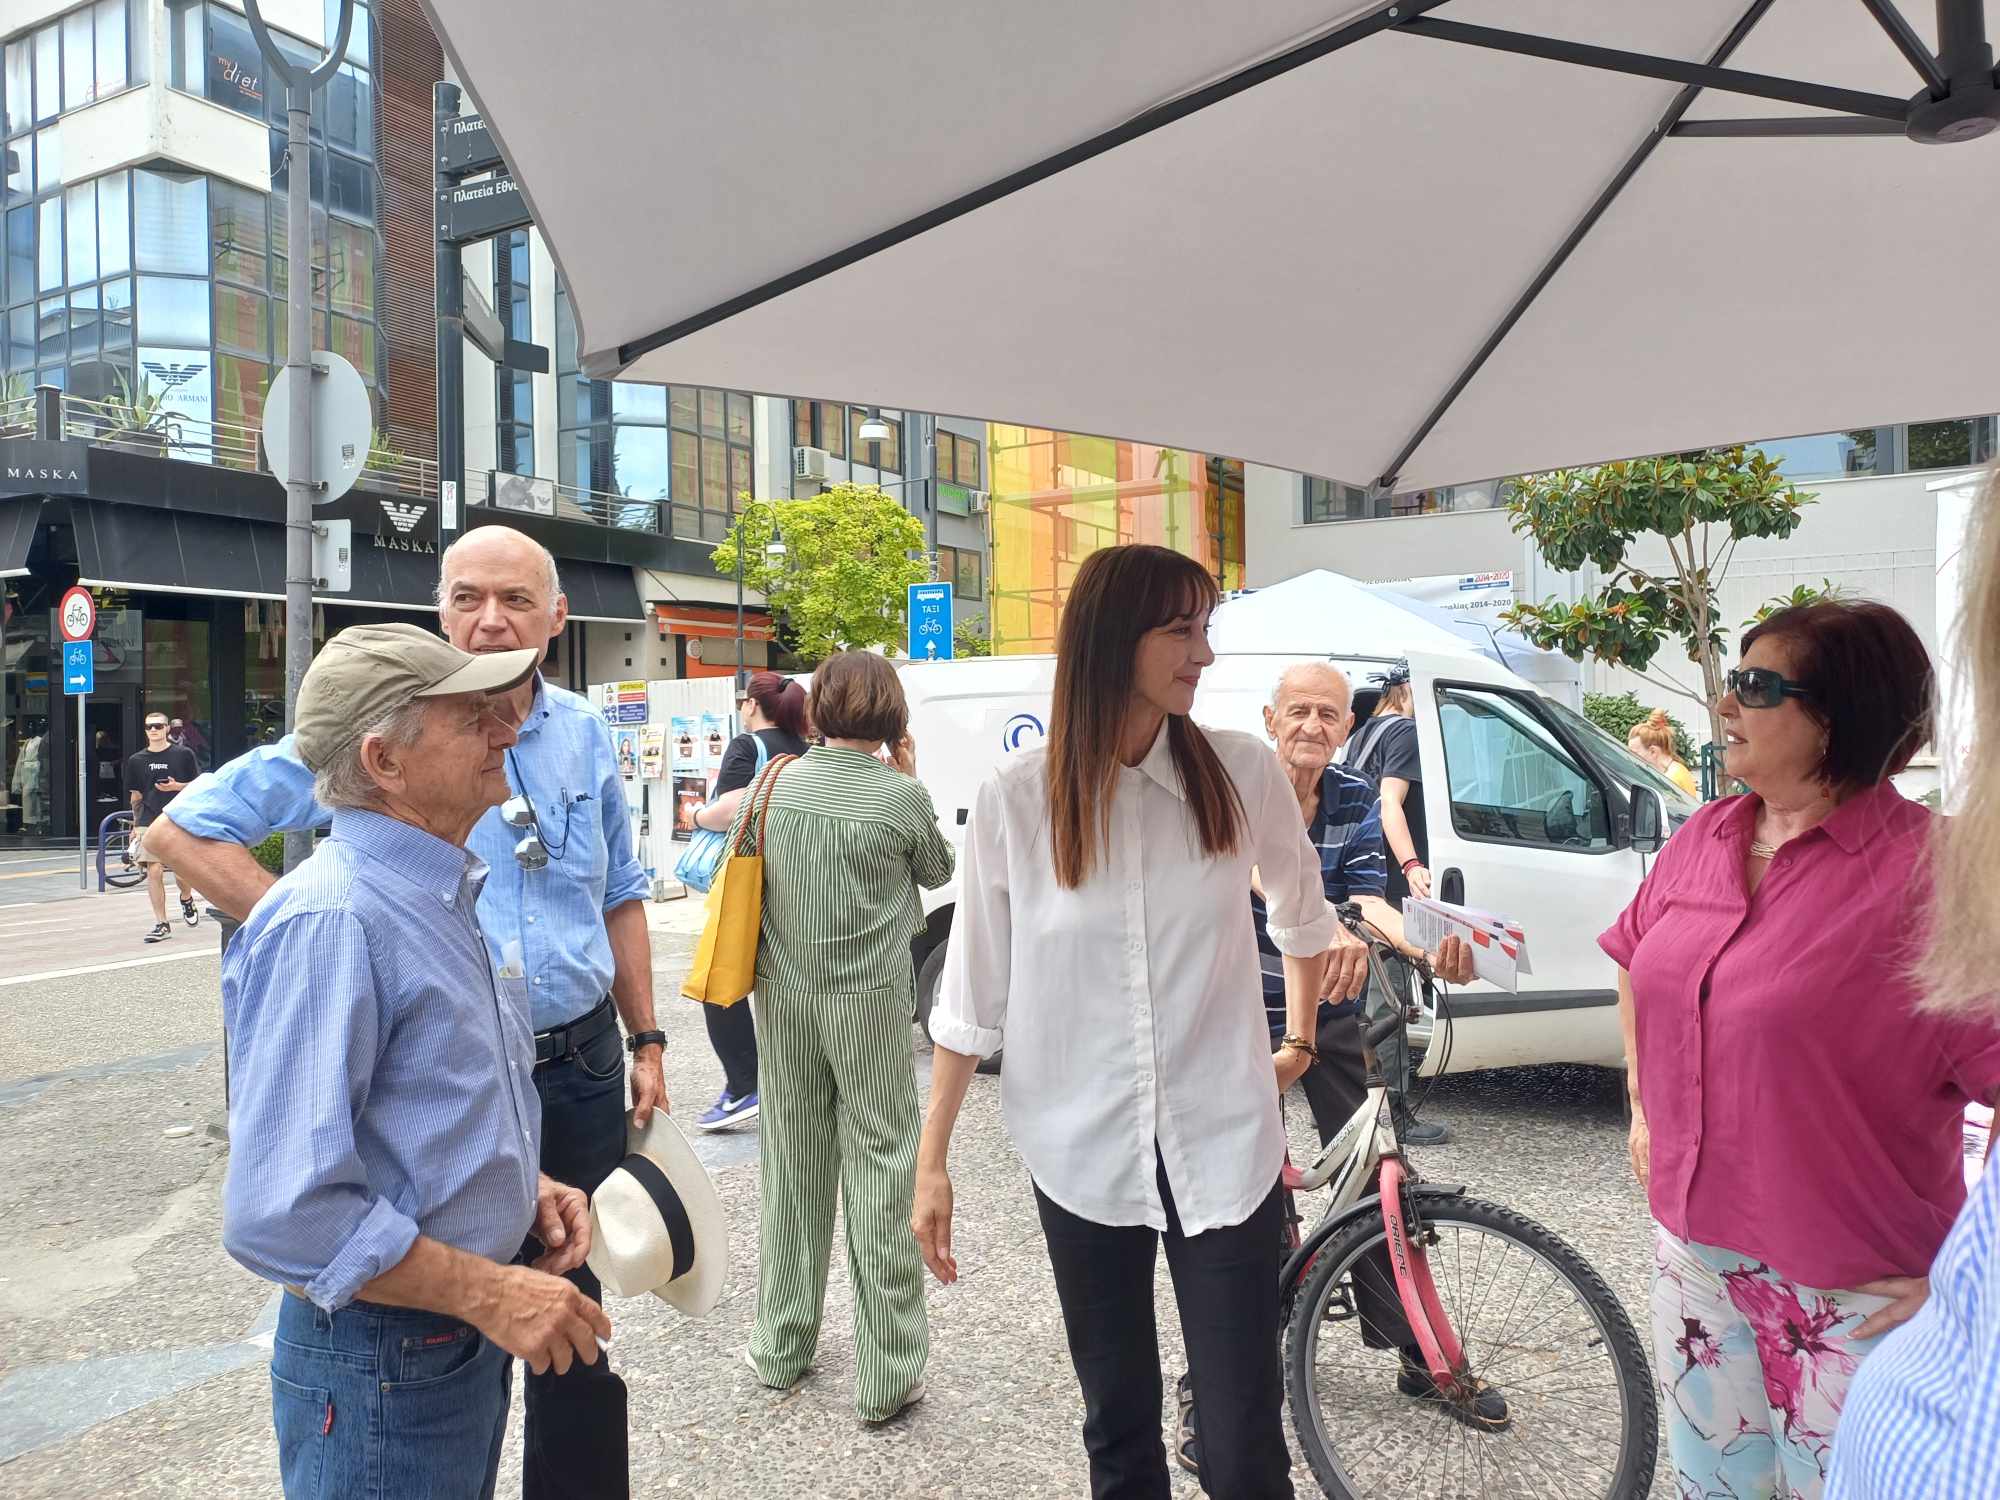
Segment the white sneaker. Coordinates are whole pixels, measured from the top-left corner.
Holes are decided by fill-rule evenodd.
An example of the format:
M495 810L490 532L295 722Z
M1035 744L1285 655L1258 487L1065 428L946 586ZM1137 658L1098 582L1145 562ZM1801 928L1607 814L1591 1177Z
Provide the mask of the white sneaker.
M743 1363L750 1368L761 1386L769 1390L781 1392L788 1392L796 1388L811 1372L810 1367L788 1385L773 1385L765 1381L759 1372L752 1352L747 1345L740 1350Z
M877 1419L865 1419L870 1427L881 1427L893 1422L908 1413L911 1409L924 1400L927 1393L927 1386L920 1380L909 1389L897 1409L885 1417Z

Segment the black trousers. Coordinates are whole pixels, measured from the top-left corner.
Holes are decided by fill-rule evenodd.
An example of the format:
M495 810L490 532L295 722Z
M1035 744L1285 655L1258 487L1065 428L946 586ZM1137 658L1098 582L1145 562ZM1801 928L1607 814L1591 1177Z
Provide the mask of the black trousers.
M1306 1097L1323 1147L1346 1124L1366 1098L1366 1063L1363 1053L1363 1024L1360 1015L1329 1015L1331 1007L1322 1007L1315 1043L1320 1055L1299 1082ZM1372 1348L1404 1347L1412 1340L1385 1249L1376 1250L1354 1269L1353 1286L1365 1344Z
M758 1092L758 1050L751 1005L747 999L731 1006L703 1005L709 1041L724 1070L726 1091L735 1098Z
M1215 1500L1287 1500L1294 1495L1282 1420L1277 1281L1282 1229L1282 1194L1277 1184L1244 1223L1184 1236L1162 1166L1157 1177L1169 1227L1164 1236L1147 1227L1111 1227L1083 1219L1055 1204L1037 1186L1036 1195L1072 1357L1085 1401L1084 1435L1093 1500L1165 1500L1171 1491L1161 1433L1162 1382L1153 1291L1156 1250L1163 1237L1203 1426L1201 1483Z
M611 1371L608 1355L601 1351L595 1364L575 1361L564 1375L525 1373L523 1500L620 1500L629 1495L627 1392L624 1382ZM556 1180L592 1193L626 1155L625 1056L618 1028L614 1023L566 1059L553 1059L536 1067L534 1081L543 1108L540 1170ZM591 1300L602 1303L602 1285L586 1264L568 1273L568 1278ZM530 1240L529 1258L540 1255L542 1247Z

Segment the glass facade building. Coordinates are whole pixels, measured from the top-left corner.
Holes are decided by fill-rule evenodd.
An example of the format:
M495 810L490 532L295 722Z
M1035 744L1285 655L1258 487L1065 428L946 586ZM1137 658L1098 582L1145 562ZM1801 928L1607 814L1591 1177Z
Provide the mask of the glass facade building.
M1165 447L1003 424L990 424L988 464L992 542L990 623L995 654L1052 652L1062 607L1081 561L1100 547L1137 542L1166 546L1199 560L1224 591L1244 586L1244 494L1242 461Z

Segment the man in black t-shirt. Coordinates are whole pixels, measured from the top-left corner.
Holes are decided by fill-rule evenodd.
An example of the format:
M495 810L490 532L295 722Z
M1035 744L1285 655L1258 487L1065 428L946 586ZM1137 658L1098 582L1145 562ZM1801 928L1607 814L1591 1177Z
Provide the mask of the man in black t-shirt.
M200 774L199 762L190 748L170 742L168 717L151 711L143 722L148 747L127 759L124 770L125 787L134 816L135 827L130 856L144 868L155 924L143 941L156 944L172 935L165 908L165 866L146 853L144 833L176 795ZM199 921L193 890L179 874L175 875L183 919L192 927Z

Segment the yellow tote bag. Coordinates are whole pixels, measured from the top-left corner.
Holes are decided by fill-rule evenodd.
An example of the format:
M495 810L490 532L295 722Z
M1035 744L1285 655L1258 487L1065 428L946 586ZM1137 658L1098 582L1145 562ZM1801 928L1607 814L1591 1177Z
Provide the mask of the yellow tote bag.
M751 811L714 877L708 899L704 926L691 969L683 981L682 992L688 998L726 1008L743 1000L754 987L756 959L760 942L765 824L777 773L793 756L773 758L750 792Z

